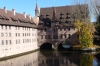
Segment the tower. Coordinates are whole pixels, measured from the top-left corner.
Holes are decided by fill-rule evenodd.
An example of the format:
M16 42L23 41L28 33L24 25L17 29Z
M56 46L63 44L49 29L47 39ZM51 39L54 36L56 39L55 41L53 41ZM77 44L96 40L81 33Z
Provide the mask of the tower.
M53 8L53 13L52 20L56 20L57 19L56 16L56 10L54 6Z
M37 1L36 3L35 14L34 18L33 19L34 22L37 26L39 23L39 11Z
M35 16L39 16L39 12L38 5L36 2L35 14Z

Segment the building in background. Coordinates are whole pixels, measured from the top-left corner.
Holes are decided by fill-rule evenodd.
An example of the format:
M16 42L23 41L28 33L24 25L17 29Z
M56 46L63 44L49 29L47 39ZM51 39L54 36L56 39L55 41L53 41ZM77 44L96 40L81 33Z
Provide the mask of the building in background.
M78 5L66 6L59 6L55 7L55 6L52 7L40 8L40 13L38 27L39 31L38 29L39 32L38 37L39 35L38 41L39 39L39 43L41 46L41 43L48 42L52 42L50 43L55 44L56 42L61 43L59 42L65 41L65 43L71 44L71 45L76 43L77 41L78 43L78 38L77 33L76 35L77 30L74 26L74 24L76 20L80 20L85 21L87 17L88 7L87 9L88 5L86 4L82 5ZM35 13L36 13L35 15L39 14L38 8L36 5Z

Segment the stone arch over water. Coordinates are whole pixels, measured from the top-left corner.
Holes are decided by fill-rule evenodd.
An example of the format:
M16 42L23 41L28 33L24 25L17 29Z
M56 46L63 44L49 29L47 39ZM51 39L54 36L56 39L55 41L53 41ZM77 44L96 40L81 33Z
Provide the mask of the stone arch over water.
M51 50L53 49L53 45L51 43L45 42L47 43L43 43L40 47L40 50L46 50L44 49Z
M57 49L60 50L72 50L72 46L69 44L68 46L67 44L64 46L63 42L59 44L58 45Z

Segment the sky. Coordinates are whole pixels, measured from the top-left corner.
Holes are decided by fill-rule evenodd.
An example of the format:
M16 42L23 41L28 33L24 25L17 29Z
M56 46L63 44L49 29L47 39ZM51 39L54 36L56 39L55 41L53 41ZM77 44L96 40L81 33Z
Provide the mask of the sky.
M12 9L15 9L16 12L21 13L26 12L27 16L29 13L33 18L35 14L36 1L38 3L38 7L41 8L42 7L46 7L59 6L64 6L73 4L73 0L36 0L38 1L34 0L1 0L0 3L0 8L3 9L4 7L4 5L7 9L8 10L12 11Z

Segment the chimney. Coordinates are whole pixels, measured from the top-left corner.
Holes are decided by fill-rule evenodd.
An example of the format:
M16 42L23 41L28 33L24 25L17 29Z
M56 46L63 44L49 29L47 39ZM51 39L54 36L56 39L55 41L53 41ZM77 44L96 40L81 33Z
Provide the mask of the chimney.
M4 7L4 12L7 13L7 9L8 8Z
M24 17L26 18L26 12L23 12Z
M15 9L12 9L13 14L16 15Z
M29 14L28 16L31 21L31 15Z

